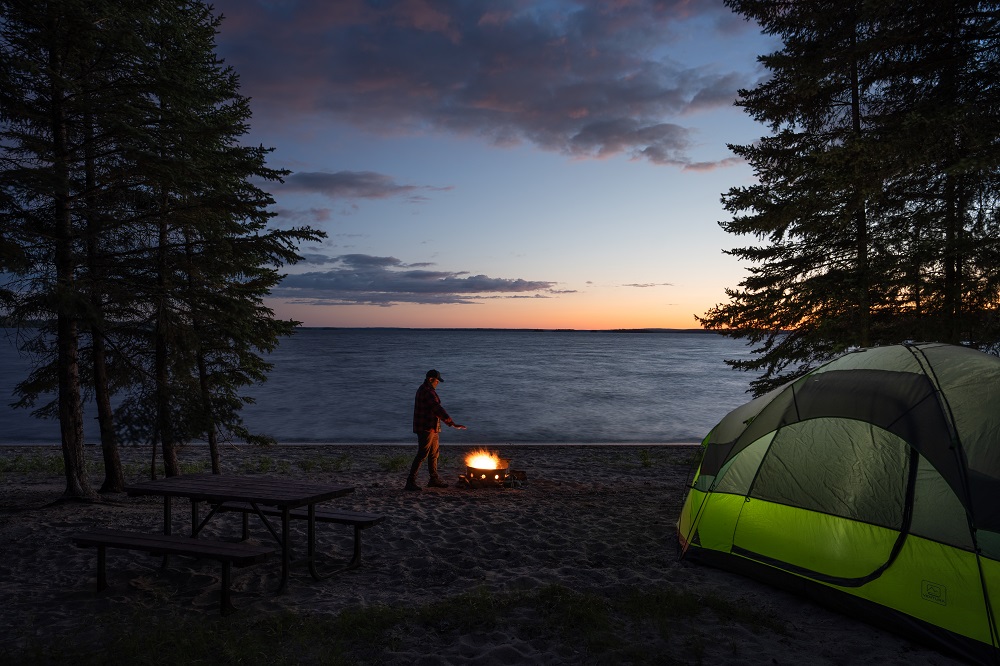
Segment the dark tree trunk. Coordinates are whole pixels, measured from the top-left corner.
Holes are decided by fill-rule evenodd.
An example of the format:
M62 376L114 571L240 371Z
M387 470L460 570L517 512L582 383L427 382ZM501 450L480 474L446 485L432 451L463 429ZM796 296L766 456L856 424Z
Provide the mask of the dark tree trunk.
M59 53L53 48L48 56L52 79L51 100L51 125L53 145L54 205L56 287L54 297L57 325L58 409L66 480L67 484L64 497L76 499L92 499L96 496L88 481L84 456L83 414L80 389L75 271L74 241L68 159L68 134L65 103L65 92L57 81L61 66Z
M63 497L77 499L92 499L97 496L90 485L86 471L84 448L83 418L80 389L76 322L69 316L60 313L57 324L58 347L59 419L66 480L67 484Z
M106 343L103 328L103 306L101 289L104 279L104 272L99 258L101 230L93 194L96 190L95 162L93 139L93 123L91 115L88 111L84 116L84 124L87 135L85 144L87 224L88 228L87 253L90 283L92 362L93 379L105 472L105 478L99 492L123 492L125 484L115 432L106 357Z
M156 420L156 430L160 441L164 465L165 476L175 476L180 474L171 417L170 374L169 370L168 315L167 301L169 289L167 253L169 237L166 220L161 219L159 235L159 260L158 295L159 303L155 344Z
M99 492L123 492L125 486L119 451L114 426L113 411L111 405L106 358L106 350L103 334L95 329L92 335L94 384L105 471L105 478Z
M221 464L218 443L218 435L212 405L212 399L207 370L203 352L199 350L197 359L203 407L207 412L206 425L206 433L209 449L213 474L221 474Z

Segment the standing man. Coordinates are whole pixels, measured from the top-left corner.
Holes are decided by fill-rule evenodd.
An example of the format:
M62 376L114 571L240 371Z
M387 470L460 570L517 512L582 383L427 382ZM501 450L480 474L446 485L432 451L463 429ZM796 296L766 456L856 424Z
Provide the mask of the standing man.
M439 436L442 421L457 429L467 429L464 425L456 424L442 406L436 391L437 384L444 382L438 370L427 370L424 382L418 389L415 396L413 420L413 431L418 437L418 450L411 466L405 489L409 491L421 491L416 481L418 471L423 461L427 459L430 478L428 487L444 488L449 485L438 476Z

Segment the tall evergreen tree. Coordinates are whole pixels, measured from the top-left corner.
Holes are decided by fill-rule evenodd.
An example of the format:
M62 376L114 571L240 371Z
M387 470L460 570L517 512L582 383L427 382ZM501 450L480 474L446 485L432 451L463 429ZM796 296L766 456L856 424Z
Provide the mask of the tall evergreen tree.
M31 345L42 354L58 352L18 387L28 404L58 386L58 400L37 410L41 415L59 409L70 496L92 496L83 464L81 388L84 377L94 390L105 448L105 490L117 490L121 482L110 412L111 395L118 393L117 430L160 444L168 474L177 474L176 446L193 438L207 438L212 445L213 468L218 471L218 435L255 440L240 421L241 387L265 379L268 366L261 356L293 329L295 322L276 321L262 299L280 279L279 267L297 260L296 244L322 235L308 228L269 229L271 197L253 183L279 180L283 173L266 167L267 148L240 145L251 115L247 99L238 94L238 78L213 53L218 20L204 2L171 0L51 0L43 2L13 1L0 4L2 32L0 67L0 221L3 225L2 267L18 276L2 292L9 315L53 321Z
M17 269L23 280L9 290L11 311L16 319L39 318L49 322L55 345L54 380L57 387L56 409L58 413L67 486L65 496L73 499L94 497L83 461L83 415L80 382L79 335L85 304L78 282L81 235L74 211L80 188L79 124L82 112L81 93L95 49L94 6L83 2L50 3L13 0L0 5L0 127L0 146L4 151L3 196L3 235L19 245L21 262Z
M998 299L996 254L1000 240L996 227L998 154L1000 143L1000 4L979 2L928 2L897 4L885 29L895 35L882 112L889 121L882 126L884 153L895 161L890 214L913 250L901 296L911 337L969 343L986 349L1000 340L996 317Z
M937 321L954 323L965 274L957 270L966 199L953 188L958 181L944 174L936 201L948 205L928 205L928 196L913 185L939 170L951 175L960 161L942 162L945 154L914 143L913 124L931 110L941 136L958 136L970 115L945 112L961 97L982 101L982 92L971 86L970 71L983 67L969 59L934 56L941 44L932 40L932 21L914 21L927 7L910 11L913 3L826 2L792 3L769 0L727 0L727 5L783 40L782 50L758 58L773 76L752 90L741 90L738 104L773 131L756 144L730 147L754 168L758 183L728 191L722 201L734 218L721 224L730 233L757 238L758 244L728 252L753 264L740 288L726 291L730 301L716 306L699 319L707 327L757 344L752 359L727 361L739 369L763 372L751 385L757 395L796 376L849 347L898 342L915 336L912 287L918 282L923 318L933 313ZM962 42L988 3L963 1L948 29ZM980 153L977 169L965 169L960 181L974 190L988 183L997 166ZM996 311L996 293L980 306ZM928 290L930 274L940 273L940 283ZM977 38L996 39L983 30L976 30ZM942 339L961 337L956 331ZM924 326L939 333L941 326Z
M161 2L151 11L147 37L151 57L144 62L144 76L150 83L150 117L133 147L143 160L144 190L148 194L151 280L145 282L155 288L143 292L149 305L148 375L153 381L146 394L153 402L139 412L156 414L152 438L160 443L167 475L177 474L176 446L197 436L209 440L214 470L219 471L217 440L219 435L253 439L238 416L244 400L238 396L240 387L263 380L268 367L259 353L273 349L280 336L290 334L295 322L276 321L262 299L280 279L278 267L297 260L296 244L321 235L307 228L267 229L271 197L253 182L279 180L284 173L266 167L267 149L240 145L239 138L246 133L251 113L247 99L238 94L238 76L215 57L215 37L220 21L202 2Z

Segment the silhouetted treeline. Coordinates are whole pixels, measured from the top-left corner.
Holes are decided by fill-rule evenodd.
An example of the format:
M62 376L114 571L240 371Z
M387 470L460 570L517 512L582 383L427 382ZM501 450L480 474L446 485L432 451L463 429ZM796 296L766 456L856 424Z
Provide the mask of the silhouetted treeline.
M255 440L240 421L241 387L266 379L264 356L296 323L276 320L261 300L280 279L278 267L298 260L297 244L321 235L308 228L278 230L267 227L272 197L254 183L278 181L285 173L266 167L267 148L239 145L252 113L234 72L215 57L215 35L220 22L204 2L163 0L6 0L0 4L0 313L9 324L46 322L36 329L21 328L20 347L36 355L35 370L19 384L20 405L59 420L69 497L94 496L83 463L83 398L96 402L106 470L102 491L122 490L123 482L116 444L122 437L152 444L152 462L160 450L167 475L178 474L176 448L195 438L208 440L216 472L220 436Z
M733 217L721 223L727 232L751 239L752 244L728 251L751 264L747 278L699 320L703 325L756 344L752 359L728 361L733 367L762 373L751 385L757 395L793 378L846 349L914 340L962 343L996 353L1000 339L1000 220L997 213L1000 190L1000 4L965 0L816 1L726 0L726 5L783 41L782 49L758 58L770 75L752 90L741 90L737 104L771 131L756 143L730 147L753 167L758 182L726 192L722 201Z

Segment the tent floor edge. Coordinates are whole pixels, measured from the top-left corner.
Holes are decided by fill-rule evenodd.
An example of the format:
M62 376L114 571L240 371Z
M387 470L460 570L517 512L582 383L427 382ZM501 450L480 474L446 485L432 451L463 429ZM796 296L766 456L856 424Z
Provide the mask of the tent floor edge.
M801 597L852 618L866 622L956 658L975 664L994 666L1000 665L1000 649L965 636L960 635L888 607L857 597L834 588L746 558L718 551L697 547L692 545L684 556L685 560L740 574Z

